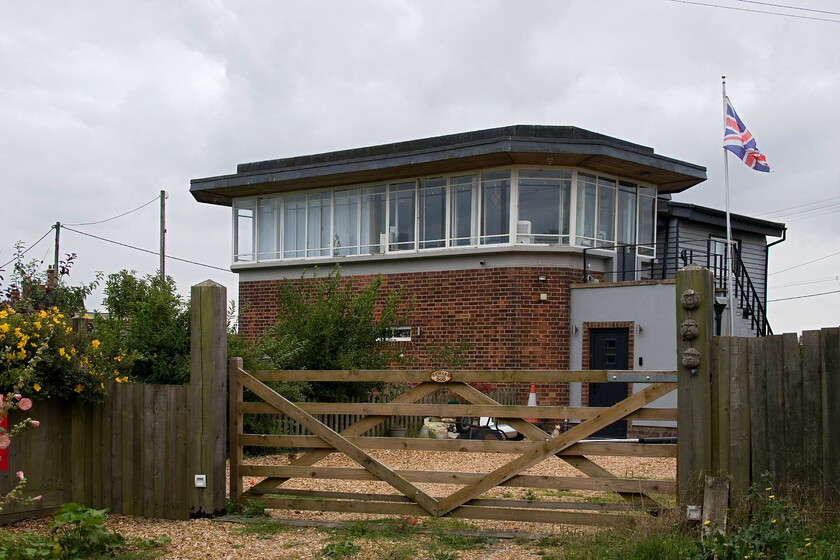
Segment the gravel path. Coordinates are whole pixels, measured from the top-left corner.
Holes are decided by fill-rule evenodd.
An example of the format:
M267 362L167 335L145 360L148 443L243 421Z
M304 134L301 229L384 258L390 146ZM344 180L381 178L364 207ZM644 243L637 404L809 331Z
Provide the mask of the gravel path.
M203 519L180 521L149 519L111 514L108 518L108 526L126 536L149 538L164 534L171 538L171 543L165 547L162 558L191 560L240 559L311 559L332 540L329 531L313 528L297 528L265 538L252 534L243 534L240 524ZM392 468L405 469L409 468L480 472L488 472L510 460L512 456L448 453L420 453L382 450L370 452L374 457ZM665 480L675 480L676 459L609 457L594 457L595 461L617 476ZM518 540L502 540L478 550L456 551L460 560L498 559L503 560L518 559L527 560L540 558L532 542ZM484 530L563 535L577 535L594 531L588 527L496 521L473 521L471 525ZM316 490L393 492L385 483L330 480L299 480L291 487ZM328 521L362 519L376 519L377 515L339 514L327 512L271 511L271 517ZM528 470L528 474L560 476L584 476L563 461L553 457ZM388 558L388 549L393 543L356 539L361 550L351 558L362 560ZM22 521L7 528L13 531L45 530L48 519ZM339 454L334 454L319 462L318 466L354 466L350 460ZM280 455L248 459L250 464L287 464L289 456ZM458 487L439 485L422 485L423 489L434 496L446 495ZM524 497L527 490L516 488L497 488L492 493L499 494L505 491L510 498ZM593 495L585 492L571 492L567 499L584 499ZM419 544L430 537L418 535L411 540Z

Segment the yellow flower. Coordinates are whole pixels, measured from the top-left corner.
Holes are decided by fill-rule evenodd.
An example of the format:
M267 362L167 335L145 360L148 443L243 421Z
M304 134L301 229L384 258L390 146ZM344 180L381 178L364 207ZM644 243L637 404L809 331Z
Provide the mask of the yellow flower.
M8 312L4 310L0 310L0 318L4 319L7 318L8 314Z
M41 325L40 321L35 321L32 323L34 327L38 330L39 330L41 329Z
M104 383L102 382L100 384L102 389L103 388L104 390Z
M65 349L62 347L60 347L58 351L59 351L60 356L65 356Z
M6 333L9 331L9 327L8 323L2 323L4 324L0 324L0 332L5 333Z
M704 522L704 525L708 525L712 522L709 520L708 520Z
M65 333L69 334L70 333L72 332L72 327L69 327L69 326L65 328Z
M80 393L84 390L84 388L81 384L77 384L77 385L74 389L75 392Z
M769 491L773 490L772 489L771 487L768 487L764 490Z
M59 310L55 305L52 309L53 312L58 313L59 311Z
M37 382L33 384L33 389L37 392L39 392L41 390L41 386Z
M92 347L95 349L97 349L100 345L101 344L99 340L95 339L91 342Z
M18 359L24 359L26 356L26 351L22 349L17 354Z
M769 495L768 498L768 500L771 500L775 498L775 496L773 495Z
M44 318L47 317L47 314L45 310L41 310L38 314L38 315L40 318Z
M83 317L85 319L89 319L89 316L86 312Z
M774 519L770 522L774 524L778 521L775 519Z

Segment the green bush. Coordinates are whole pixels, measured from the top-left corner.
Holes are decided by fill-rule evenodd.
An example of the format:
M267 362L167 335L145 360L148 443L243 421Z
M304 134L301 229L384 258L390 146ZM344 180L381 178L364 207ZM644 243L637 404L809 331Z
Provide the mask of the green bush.
M123 271L109 275L106 282L104 304L108 315L96 317L94 321L94 332L101 341L104 355L111 357L124 356L129 363L129 371L132 381L167 384L184 384L189 382L190 372L190 303L177 294L175 283L171 277L162 278L158 275L148 275L139 279L134 271Z
M260 369L356 370L361 369L381 369L399 360L399 352L390 348L386 340L392 335L393 329L403 325L413 302L407 301L401 288L383 293L381 275L365 286L357 286L353 277L343 279L340 274L340 266L336 266L326 277L318 277L317 267L309 279L305 275L298 281L283 280L278 289L278 319L256 343L256 354L263 359ZM338 401L367 395L374 385L359 383L311 383L311 391L319 400Z

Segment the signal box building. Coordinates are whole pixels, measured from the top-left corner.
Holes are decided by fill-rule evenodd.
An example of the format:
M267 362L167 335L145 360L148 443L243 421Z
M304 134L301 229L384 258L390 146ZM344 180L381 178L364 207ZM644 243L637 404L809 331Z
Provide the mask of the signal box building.
M468 341L468 367L475 369L674 369L676 365L674 273L694 261L715 270L722 296L726 296L725 222L723 212L671 201L670 197L706 180L705 167L659 155L651 148L573 127L518 125L424 139L239 165L235 174L191 180L191 193L200 202L232 207L232 270L239 274L240 331L256 338L276 317L277 282L284 278L299 280L305 270L329 270L339 262L342 276L354 276L361 283L381 273L385 289L401 286L417 299L407 326L394 334L393 341L417 368L429 365L429 350L445 342ZM784 237L784 225L734 215L737 331L754 335L769 332L765 316L768 237ZM537 386L538 404L605 405L633 388L557 384ZM661 427L633 422L635 433L653 433ZM729 309L722 310L725 334ZM520 401L526 402L528 388L523 386Z

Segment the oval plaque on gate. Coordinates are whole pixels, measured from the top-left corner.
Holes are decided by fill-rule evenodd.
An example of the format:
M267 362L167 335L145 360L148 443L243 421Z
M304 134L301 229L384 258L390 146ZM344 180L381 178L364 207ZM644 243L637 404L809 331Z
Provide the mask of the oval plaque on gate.
M444 383L449 381L452 379L452 375L449 371L445 370L438 370L431 372L430 377L432 381L440 383Z

